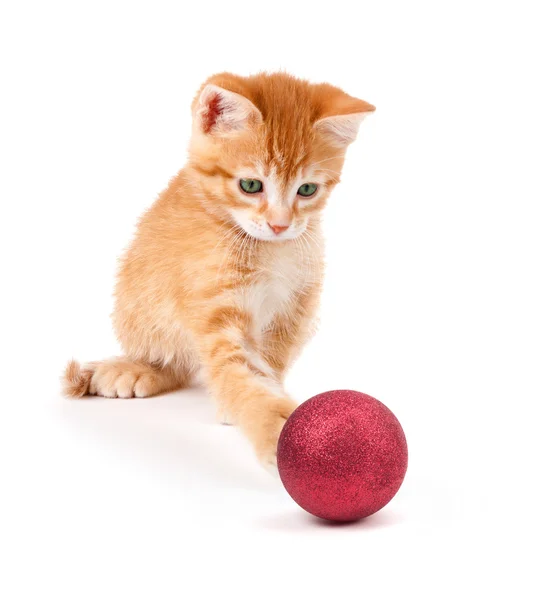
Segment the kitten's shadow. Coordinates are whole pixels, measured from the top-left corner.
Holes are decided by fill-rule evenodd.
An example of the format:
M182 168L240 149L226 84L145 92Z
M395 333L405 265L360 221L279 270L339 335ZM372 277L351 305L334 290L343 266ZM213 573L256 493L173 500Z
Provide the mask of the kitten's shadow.
M62 417L69 422L69 426L99 438L102 443L144 465L150 465L154 475L164 476L166 468L168 478L185 487L198 481L201 489L208 489L215 499L219 487L228 490L235 488L246 489L262 495L267 502L275 495L280 512L259 518L254 524L261 529L290 533L311 533L331 529L347 531L360 531L388 527L400 523L400 517L386 509L361 521L350 523L338 523L322 520L307 513L292 503L278 478L273 477L259 465L249 444L235 427L221 425L217 422L213 403L202 389L193 388L147 399L109 399L94 397L72 400L62 399L60 407Z
M151 461L154 471L163 471L166 466L182 482L188 478L192 480L198 479L213 486L246 488L255 491L269 492L278 489L281 484L259 465L248 443L236 428L219 424L216 418L214 405L204 390L196 387L146 399L109 399L98 397L87 397L76 400L63 399L60 407L63 418L69 420L71 427L76 426L99 437L109 445L113 445L147 463Z

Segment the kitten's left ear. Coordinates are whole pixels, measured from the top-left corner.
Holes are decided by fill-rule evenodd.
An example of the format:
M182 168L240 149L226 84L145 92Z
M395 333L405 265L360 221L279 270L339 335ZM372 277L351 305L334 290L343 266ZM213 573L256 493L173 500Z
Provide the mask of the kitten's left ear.
M346 147L356 139L359 127L364 119L375 110L374 106L362 100L358 100L359 105L355 107L355 111L344 114L330 116L319 119L315 124L316 130L323 134L333 145L340 147Z
M230 91L216 85L208 84L203 89L198 99L196 110L196 118L202 131L207 134L225 136L243 129L250 125L262 122L262 115L255 105L249 100L240 94Z

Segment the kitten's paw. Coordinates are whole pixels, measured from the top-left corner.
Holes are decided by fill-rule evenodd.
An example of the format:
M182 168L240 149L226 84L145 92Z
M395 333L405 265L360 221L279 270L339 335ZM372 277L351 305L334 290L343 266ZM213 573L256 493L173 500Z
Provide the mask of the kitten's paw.
M230 416L229 412L225 409L220 407L217 411L216 416L217 422L222 425L226 425L228 426L235 425L234 419Z
M256 435L253 439L256 452L258 458L265 469L276 476L278 476L277 459L277 447L280 434L290 414L295 409L296 405L289 400L265 414L255 431Z
M161 391L161 378L149 366L125 361L113 361L98 364L90 382L89 391L90 395L97 395L109 398L121 398L146 397L154 395Z
M282 418L278 420L274 428L264 436L259 445L256 449L258 458L262 466L273 476L278 477L277 450L278 438L286 420Z
M275 458L274 462L261 462L261 464L266 471L273 477L277 479L280 479L276 457Z

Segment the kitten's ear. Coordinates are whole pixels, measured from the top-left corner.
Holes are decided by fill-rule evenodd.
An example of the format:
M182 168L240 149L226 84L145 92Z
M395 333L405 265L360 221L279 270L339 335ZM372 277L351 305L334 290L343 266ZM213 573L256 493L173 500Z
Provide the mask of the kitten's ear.
M243 129L252 124L262 123L262 115L255 105L249 100L241 95L212 84L208 84L204 88L199 97L196 108L196 118L202 131L207 134L225 136Z
M329 142L339 147L346 147L356 139L359 127L364 119L375 110L374 106L364 101L359 101L360 104L356 112L352 112L347 114L335 115L322 118L315 123L315 128L328 139Z

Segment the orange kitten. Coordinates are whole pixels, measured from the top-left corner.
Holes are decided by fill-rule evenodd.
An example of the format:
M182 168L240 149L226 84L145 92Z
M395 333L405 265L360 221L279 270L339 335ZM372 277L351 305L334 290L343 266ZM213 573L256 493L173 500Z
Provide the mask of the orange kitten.
M202 87L193 103L193 127L188 162L140 221L135 239L122 261L115 292L114 328L125 353L124 357L81 365L69 362L64 378L64 393L77 397L89 394L120 398L150 396L185 386L200 371L218 406L220 420L241 426L264 465L276 465L276 445L281 428L297 404L285 394L282 383L286 371L312 333L322 280L323 258L320 213L339 179L347 147L355 139L360 123L375 107L327 84L314 85L282 73L242 77L226 73L213 76Z

